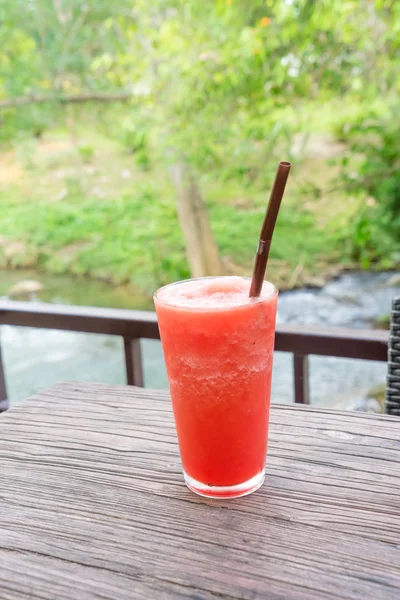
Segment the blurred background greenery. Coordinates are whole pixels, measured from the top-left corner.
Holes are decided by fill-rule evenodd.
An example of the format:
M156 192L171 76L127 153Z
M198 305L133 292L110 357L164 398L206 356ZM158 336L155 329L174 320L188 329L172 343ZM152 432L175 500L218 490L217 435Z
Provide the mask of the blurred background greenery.
M400 264L400 3L393 0L116 0L1 0L0 11L0 266L98 278L116 286L132 286L147 297L161 284L192 275L220 273L249 274L271 182L278 160L292 160L294 167L274 237L269 277L281 287L319 285L345 268L390 269Z

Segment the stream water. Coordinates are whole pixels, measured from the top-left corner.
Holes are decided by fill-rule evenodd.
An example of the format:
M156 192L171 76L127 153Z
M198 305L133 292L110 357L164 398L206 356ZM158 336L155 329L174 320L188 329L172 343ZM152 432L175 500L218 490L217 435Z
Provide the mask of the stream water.
M60 380L100 381L110 383L125 383L125 378L122 340L118 337L3 326L0 331L8 392L11 403L18 403L28 396ZM389 313L393 296L400 293L400 283L394 280L393 273L346 273L320 290L298 290L280 294L278 316L279 323L367 328L379 317ZM375 362L311 356L310 361L310 378L311 402L332 405L344 408L354 408L358 400L366 396L369 389L385 382L386 364ZM123 288L112 289L105 283L19 271L0 273L0 296L6 297L10 287L20 280L33 279L42 282L43 290L33 301L39 301L125 308L152 309L148 299ZM157 388L168 387L160 343L156 341L142 340L145 386ZM292 355L284 353L276 353L274 363L272 400L276 402L293 402L293 388Z

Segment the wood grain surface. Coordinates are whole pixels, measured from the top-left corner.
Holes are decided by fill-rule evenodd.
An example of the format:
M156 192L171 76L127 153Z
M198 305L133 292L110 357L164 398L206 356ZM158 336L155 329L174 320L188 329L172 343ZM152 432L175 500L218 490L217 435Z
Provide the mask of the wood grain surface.
M165 392L117 386L63 382L45 391L0 416L0 600L33 600L218 599L316 600L325 599L400 600L400 418L282 406L272 408L266 484L252 496L230 501L205 500L192 494L183 484L169 398Z

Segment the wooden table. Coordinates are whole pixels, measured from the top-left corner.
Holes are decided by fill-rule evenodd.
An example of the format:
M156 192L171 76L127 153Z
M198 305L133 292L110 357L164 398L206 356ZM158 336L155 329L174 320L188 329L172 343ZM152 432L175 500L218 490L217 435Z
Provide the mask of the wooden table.
M324 599L400 600L400 419L357 413L343 413L284 406L273 407L266 484L252 496L230 501L205 500L192 494L183 484L169 399L167 393L120 386L62 383L43 392L0 417L0 600L34 600L217 599L319 600Z

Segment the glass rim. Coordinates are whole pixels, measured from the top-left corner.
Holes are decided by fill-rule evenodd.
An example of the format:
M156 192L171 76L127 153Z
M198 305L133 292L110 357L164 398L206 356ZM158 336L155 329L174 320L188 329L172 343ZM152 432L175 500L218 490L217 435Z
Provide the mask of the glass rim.
M171 302L167 302L159 298L158 294L167 288L177 285L190 282L214 279L220 279L230 277L238 277L241 279L247 280L250 282L252 278L247 276L232 276L226 275L224 276L208 276L186 279L167 284L159 288L153 295L153 300L155 304L157 303L163 306L170 307L179 310L194 312L196 311L201 312L221 312L231 310L243 309L249 306L248 302L232 306L210 307L197 307L178 305ZM275 296L278 294L278 290L274 284L264 279L264 282L270 284L273 288L271 292L268 296L255 298L252 304L268 302Z

